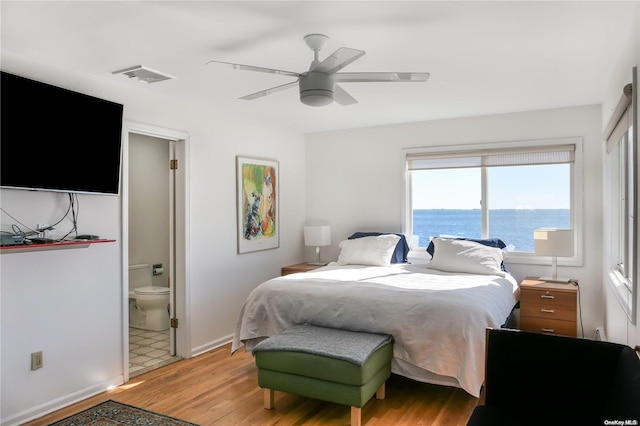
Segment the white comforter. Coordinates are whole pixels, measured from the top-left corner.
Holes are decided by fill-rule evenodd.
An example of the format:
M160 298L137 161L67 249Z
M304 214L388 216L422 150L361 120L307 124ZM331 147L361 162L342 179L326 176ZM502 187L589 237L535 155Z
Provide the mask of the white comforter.
M244 346L248 351L260 341L297 324L308 324L352 330L392 334L395 340L392 369L394 373L425 382L458 386L478 398L484 375L485 331L487 327L500 327L506 320L515 304L518 285L513 276L455 274L430 270L424 265L405 264L382 267L331 264L314 271L283 276L264 282L251 292L242 309L233 338L232 353Z

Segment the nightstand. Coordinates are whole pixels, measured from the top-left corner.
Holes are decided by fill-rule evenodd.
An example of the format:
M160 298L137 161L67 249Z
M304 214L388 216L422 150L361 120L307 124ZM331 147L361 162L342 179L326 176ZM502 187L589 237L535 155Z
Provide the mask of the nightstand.
M287 266L281 268L281 276L284 276L290 274L301 272L308 272L316 269L326 265L316 265L305 263L298 264Z
M520 329L522 330L570 336L576 336L577 320L577 286L571 283L550 282L527 276L520 284Z

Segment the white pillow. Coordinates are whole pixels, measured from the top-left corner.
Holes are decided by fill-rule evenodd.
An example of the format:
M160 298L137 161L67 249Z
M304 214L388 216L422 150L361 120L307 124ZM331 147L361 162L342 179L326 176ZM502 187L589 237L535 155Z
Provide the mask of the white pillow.
M420 250L414 248L410 250L407 256L408 263L413 264L419 264L424 265L428 263L431 257L424 248L418 249Z
M341 250L337 263L343 265L354 264L361 265L384 266L390 265L392 256L400 237L393 234L385 234L377 236L370 236L347 240L340 242L339 246Z
M434 255L432 259L428 264L428 268L450 272L467 273L487 275L505 275L500 267L503 260L503 254L502 250L494 247L490 247L473 241L434 238Z

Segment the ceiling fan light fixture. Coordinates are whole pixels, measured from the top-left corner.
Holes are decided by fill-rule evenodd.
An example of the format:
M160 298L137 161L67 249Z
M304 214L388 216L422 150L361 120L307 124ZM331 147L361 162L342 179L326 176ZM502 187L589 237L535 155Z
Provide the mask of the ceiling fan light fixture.
M324 90L308 90L300 93L300 98L301 102L308 106L312 106L316 107L325 106L333 102L333 92Z
M301 102L310 106L325 106L333 102L334 98L334 84L335 78L334 76L316 72L310 72L300 76L299 80L300 98Z

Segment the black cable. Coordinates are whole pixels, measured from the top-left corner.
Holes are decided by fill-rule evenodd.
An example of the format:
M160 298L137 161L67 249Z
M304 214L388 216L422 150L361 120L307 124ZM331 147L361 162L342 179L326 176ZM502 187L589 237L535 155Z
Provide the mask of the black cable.
M55 229L55 226L59 225L69 214L74 204L72 199L75 194L69 193L70 202L66 211L57 222L54 223L43 228L38 228L34 229L26 225L5 210L0 208L1 211L15 221L19 226L13 223L11 226L13 232L5 231L0 231L1 233L11 235L19 235L25 238L36 235L44 231ZM73 220L74 225L73 229L62 238L57 239L58 242L63 239L72 232L73 232L77 229L76 218L75 214ZM27 231L23 230L22 228L29 230Z
M568 281L577 287L578 300L579 320L581 329L582 337L583 338L585 337L584 332L584 327L582 319L581 298L581 290L579 286L579 284L577 280L572 279L572 280Z
M11 233L7 231L2 232L11 235L19 235L23 237L38 234L38 231L31 228L22 223L8 212L2 208L0 208L0 211L6 215L25 228L26 228L31 232L24 232L21 228L14 224L11 225L13 232Z
M47 229L53 229L65 219L69 213L69 212L71 209L71 203L70 203L64 215L55 223L51 225L47 228L46 229L42 229L39 231L43 231Z
M12 224L11 227L13 231L13 235L19 235L25 238L29 235L33 235L34 231L37 235L37 232L36 232L30 228L32 232L28 233L25 233L20 227L15 224Z
M24 224L10 214L5 209L0 208L0 211L8 216L16 222L11 225L12 232L6 231L1 231L2 234L15 235L21 236L26 239L31 236L36 235L44 231L53 229L62 222L71 212L72 229L63 236L55 240L57 241L61 241L74 232L77 236L77 226L79 211L79 203L77 194L73 193L68 193L69 204L65 213L57 222L44 228L38 229L34 229ZM29 231L24 231L20 226L21 226Z
M60 241L66 239L70 234L75 233L77 237L77 220L79 212L79 202L76 194L72 193L68 193L69 202L69 206L65 215L66 218L71 210L72 229L59 239ZM77 209L75 208L77 204Z

